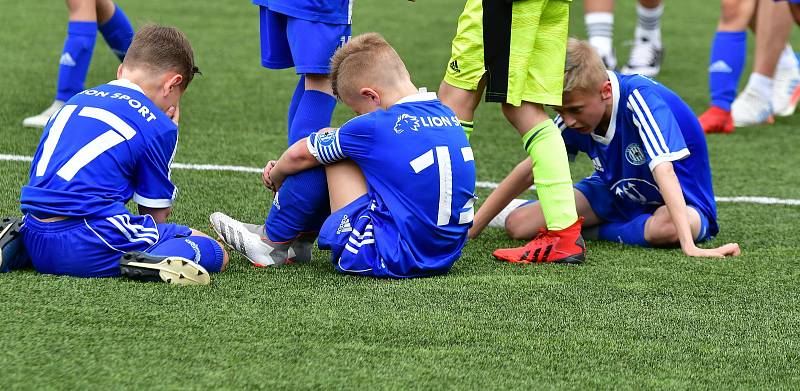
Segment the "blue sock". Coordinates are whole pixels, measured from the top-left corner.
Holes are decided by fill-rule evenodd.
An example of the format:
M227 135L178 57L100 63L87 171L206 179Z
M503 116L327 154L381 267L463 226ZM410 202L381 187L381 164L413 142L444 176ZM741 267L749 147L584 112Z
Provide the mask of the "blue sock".
M97 22L70 21L68 25L68 29L67 36L59 63L60 63L59 69L56 100L66 101L79 92L83 91L85 81L92 55L97 33Z
M735 98L739 81L746 59L746 40L747 36L745 31L737 32L719 32L715 34L711 49L709 72L709 86L711 97L711 104L730 112L731 105Z
M599 239L644 247L651 247L644 238L645 225L648 218L652 217L652 214L643 214L630 221L622 223L607 223L600 225L598 235Z
M134 30L127 16L119 6L115 3L115 9L114 13L110 19L98 27L109 46L116 56L122 61L130 45L134 35Z
M290 176L285 180L265 222L266 232L270 240L278 242L283 242L291 240L301 233L318 231L326 217L330 214L327 183L323 166ZM303 93L298 103L289 133L289 146L297 141L322 128L330 126L332 114L336 104L335 98L323 92L312 90L308 90Z
M288 120L287 124L288 130L291 130L292 124L294 120L295 115L300 102L305 91L305 76L301 75L291 99L290 104L288 110Z

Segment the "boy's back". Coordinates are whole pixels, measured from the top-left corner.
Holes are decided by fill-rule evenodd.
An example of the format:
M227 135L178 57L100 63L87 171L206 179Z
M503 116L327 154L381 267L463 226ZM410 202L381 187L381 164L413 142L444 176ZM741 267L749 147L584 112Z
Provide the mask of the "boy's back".
M177 126L141 92L140 87L125 80L117 80L80 93L72 98L48 123L32 164L29 184L22 189L22 211L43 218L55 216L76 217L105 217L128 212L124 204L132 198L141 205L156 208L170 207L176 190L169 178L169 166L177 144Z
M321 158L335 160L346 157L351 159L363 170L372 204L370 213L375 236L384 239L378 242L378 253L389 265L389 273L401 275L428 275L437 270L441 273L446 272L460 253L473 217L475 169L471 148L461 127L453 112L439 101L434 93L421 93L403 99L385 111L381 110L355 118L342 126L333 136L312 134L310 143L317 137L328 137L327 145L317 150Z

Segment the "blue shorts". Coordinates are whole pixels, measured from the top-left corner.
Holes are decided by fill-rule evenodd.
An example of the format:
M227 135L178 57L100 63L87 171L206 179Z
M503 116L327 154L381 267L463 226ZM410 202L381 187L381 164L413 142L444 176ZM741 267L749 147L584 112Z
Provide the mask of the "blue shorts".
M376 246L372 218L368 212L371 204L370 198L366 193L346 206L332 213L325 221L320 230L318 245L320 249L330 249L332 253L332 262L335 269L342 273L378 277L386 276L380 271L385 270L385 265L380 258Z
M170 256L180 256L194 261L210 272L220 272L224 253L219 243L210 238L191 235L191 229L185 226L173 224L156 224L151 216L119 215L106 218L95 218L91 219L73 218L61 221L48 223L40 221L29 215L24 217L24 224L22 228L23 242L35 269L40 273L81 277L112 277L119 276L119 260L124 253L132 251L142 251L153 255Z
M330 60L336 50L349 40L351 33L351 24L329 24L296 18L272 11L265 7L260 5L260 25L261 59L262 66L271 69L282 69L296 67L296 74L330 74Z
M628 204L622 204L603 181L598 176L592 176L579 181L574 187L582 193L587 199L594 213L604 222L619 223L631 221L643 214L651 214L662 205L643 205L637 208L633 208ZM686 205L698 211L701 221L700 231L695 241L700 242L712 239L709 230L709 222L714 219L711 219L698 208L692 205Z

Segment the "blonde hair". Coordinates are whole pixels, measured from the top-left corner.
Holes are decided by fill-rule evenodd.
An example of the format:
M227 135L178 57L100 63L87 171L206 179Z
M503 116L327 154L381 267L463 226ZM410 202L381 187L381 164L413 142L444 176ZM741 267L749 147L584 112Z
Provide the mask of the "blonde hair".
M570 92L578 90L583 91L593 91L599 88L604 82L608 80L608 75L604 63L593 47L586 41L579 40L574 38L568 38L566 61L564 72L564 81L563 92Z
M341 99L344 96L356 96L361 88L374 85L389 86L397 84L401 80L411 78L403 62L397 53L387 41L379 34L374 32L359 35L351 38L348 42L335 52L331 60L331 82L334 95Z

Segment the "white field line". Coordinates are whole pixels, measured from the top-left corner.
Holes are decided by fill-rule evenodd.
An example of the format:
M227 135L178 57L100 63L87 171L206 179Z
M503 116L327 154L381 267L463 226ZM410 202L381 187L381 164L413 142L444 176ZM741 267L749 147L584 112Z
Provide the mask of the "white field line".
M716 202L745 203L769 205L792 205L796 206L800 205L800 200L796 199L782 199L770 197L748 196L738 196L734 197L716 197ZM255 167L236 166L224 165L173 163L171 168L200 171L224 171L250 173L261 173L263 169ZM0 161L7 161L30 162L34 159L30 156L0 154ZM493 182L480 181L476 182L476 187L492 189L497 188L498 184Z

